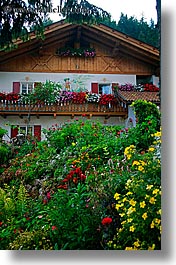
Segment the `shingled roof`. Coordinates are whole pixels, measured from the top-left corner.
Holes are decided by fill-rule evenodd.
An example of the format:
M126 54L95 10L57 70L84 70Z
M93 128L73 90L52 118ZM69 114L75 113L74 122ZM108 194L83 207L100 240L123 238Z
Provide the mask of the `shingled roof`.
M149 101L158 105L160 105L160 100L159 93L157 92L149 92L141 91L143 92L137 91L118 91L117 93L117 97L122 101L127 104L129 104L136 100L142 99L140 100L145 100Z

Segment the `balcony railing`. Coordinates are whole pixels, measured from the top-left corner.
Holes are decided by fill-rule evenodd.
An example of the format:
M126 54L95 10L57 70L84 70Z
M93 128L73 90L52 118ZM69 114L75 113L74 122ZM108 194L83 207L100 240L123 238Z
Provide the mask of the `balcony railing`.
M10 115L30 114L28 113L35 115L35 114L46 115L50 114L65 115L72 115L70 114L80 115L84 113L95 115L104 115L121 116L125 116L127 113L127 109L123 107L118 103L113 105L101 105L97 103L82 103L84 104L66 103L53 104L45 103L39 103L33 104L15 101L1 100L0 101L0 114L3 115Z

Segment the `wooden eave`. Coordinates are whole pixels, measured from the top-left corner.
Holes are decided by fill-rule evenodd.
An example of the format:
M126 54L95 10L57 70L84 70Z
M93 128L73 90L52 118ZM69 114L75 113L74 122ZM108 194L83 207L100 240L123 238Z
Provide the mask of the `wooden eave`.
M28 54L41 49L49 46L58 42L58 46L68 41L73 41L83 39L83 40L93 44L99 44L104 46L112 52L112 56L115 57L115 48L119 52L130 57L132 57L155 66L158 66L160 61L159 50L154 47L132 38L120 32L110 28L102 24L96 25L85 25L87 24L79 25L67 23L63 21L59 21L50 25L46 27L45 32L45 40L37 39L33 32L31 33L29 41L23 43L21 40L16 41L18 48L9 52L0 52L0 63L4 63L26 53Z

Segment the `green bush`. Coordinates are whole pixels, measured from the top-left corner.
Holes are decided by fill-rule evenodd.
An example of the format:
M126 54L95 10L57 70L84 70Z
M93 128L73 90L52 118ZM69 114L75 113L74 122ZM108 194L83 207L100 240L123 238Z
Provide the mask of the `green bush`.
M160 141L161 133L156 131L156 123L152 116L147 116L143 122L130 130L117 126L104 126L98 122L84 119L67 123L60 127L55 124L49 130L45 130L46 140L29 145L25 144L18 149L17 153L0 175L1 188L0 193L0 249L54 250L63 249L75 250L82 249L154 249L160 249L160 217L161 209L160 200L161 182L160 177L161 171ZM136 210L129 213L135 203Z

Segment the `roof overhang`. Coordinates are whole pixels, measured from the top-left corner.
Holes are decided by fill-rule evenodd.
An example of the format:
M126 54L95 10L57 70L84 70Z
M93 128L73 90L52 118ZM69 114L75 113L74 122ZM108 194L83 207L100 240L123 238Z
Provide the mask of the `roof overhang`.
M82 25L68 23L63 20L58 22L57 22L50 25L45 28L44 36L45 36L44 40L37 38L33 32L30 35L30 41L23 42L20 40L16 41L18 48L8 52L4 51L0 52L0 63L6 62L26 53L32 53L30 52L40 51L40 49L45 48L57 42L58 46L63 44L71 40L75 40L79 41L81 37L81 39L88 42L93 43L97 43L101 45L106 47L112 51L112 56L115 57L117 53L121 53L140 60L144 62L155 66L159 66L160 61L160 57L159 50L156 48L133 38L129 37L129 36L111 28L102 24L93 25L81 24Z

